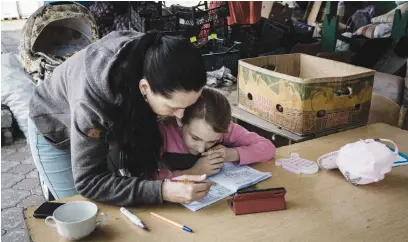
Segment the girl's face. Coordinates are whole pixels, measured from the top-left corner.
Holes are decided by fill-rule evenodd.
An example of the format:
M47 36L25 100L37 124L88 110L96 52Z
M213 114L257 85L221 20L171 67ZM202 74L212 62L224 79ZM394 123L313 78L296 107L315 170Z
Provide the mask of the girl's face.
M202 153L210 148L214 146L219 142L222 137L223 133L216 133L210 125L203 119L194 119L188 124L184 124L182 128L183 138L186 145L190 153L194 155L198 155Z
M139 86L143 95L144 95L148 103L152 109L157 115L166 117L173 116L181 120L184 115L185 108L195 103L201 94L201 90L198 92L191 91L191 92L176 91L171 94L170 98L167 98L161 95L153 93L150 88L146 80L141 80Z

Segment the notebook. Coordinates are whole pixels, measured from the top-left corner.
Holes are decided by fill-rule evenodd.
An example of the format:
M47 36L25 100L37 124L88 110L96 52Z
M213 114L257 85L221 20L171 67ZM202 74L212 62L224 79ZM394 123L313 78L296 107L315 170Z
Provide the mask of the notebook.
M204 198L199 201L196 201L189 204L183 204L184 206L193 211L196 211L200 209L210 205L231 195L235 193L239 190L253 185L262 181L272 176L270 173L262 172L256 170L248 166L238 166L231 163L224 163L224 165L220 172L215 175L208 177L208 180L214 181L216 183L210 189L208 194Z

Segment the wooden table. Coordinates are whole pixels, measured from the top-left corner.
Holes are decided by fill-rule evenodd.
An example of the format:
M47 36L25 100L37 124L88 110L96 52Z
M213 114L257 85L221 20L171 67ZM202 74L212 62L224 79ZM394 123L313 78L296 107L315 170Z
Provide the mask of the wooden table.
M106 225L96 230L86 241L198 241L310 241L342 241L394 241L399 242L408 241L408 166L396 167L379 183L362 186L355 186L347 182L339 171L329 171L321 170L315 175L295 175L275 166L272 161L267 163L252 166L260 171L271 171L273 176L269 179L258 184L258 188L286 187L287 210L247 215L234 216L225 200L193 213L180 205L174 204L140 207L132 209L151 229L150 233L143 231L133 225L120 214L118 207L98 204L99 208L109 216ZM368 126L284 147L278 149L277 157L288 157L291 152L298 152L302 157L314 160L324 154L338 149L345 144L364 138L389 138L396 142L403 153L408 154L408 132L383 124L374 124ZM29 208L25 212L27 226L33 242L62 241L55 230L47 227L43 220L31 217L35 208ZM148 211L153 211L191 227L196 233L189 234L149 215ZM84 199L77 196L60 201L65 202Z

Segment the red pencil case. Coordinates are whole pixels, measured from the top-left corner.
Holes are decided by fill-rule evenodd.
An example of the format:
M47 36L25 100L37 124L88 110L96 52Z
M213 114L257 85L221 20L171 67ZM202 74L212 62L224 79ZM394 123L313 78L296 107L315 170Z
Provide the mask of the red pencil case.
M239 192L234 195L233 198L227 201L234 214L237 215L256 213L263 212L282 210L286 210L286 205L285 196L286 192L285 188L281 187L279 188L273 188L261 190L255 190L241 193Z

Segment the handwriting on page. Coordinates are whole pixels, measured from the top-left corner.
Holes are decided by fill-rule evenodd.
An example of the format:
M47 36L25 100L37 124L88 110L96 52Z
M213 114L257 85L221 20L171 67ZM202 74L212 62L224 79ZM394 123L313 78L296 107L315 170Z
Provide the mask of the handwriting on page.
M250 184L264 177L266 178L271 175L267 173L260 172L247 166L236 166L230 163L225 163L224 166L219 173L213 176L209 177L210 180L214 181L223 185L231 190L235 191L239 189L243 185Z
M191 210L196 211L200 209L225 198L233 194L239 189L247 187L257 183L270 177L272 177L270 173L261 172L247 166L236 166L230 163L225 163L223 167L219 173L215 175L209 177L208 179L214 181L216 184L211 187L208 194L204 198L199 201L188 204L182 204Z
M199 201L198 201L185 205L188 208L193 211L196 211L211 204L224 198L234 193L234 192L230 190L225 187L218 184L214 184L210 189L208 194L203 198Z

